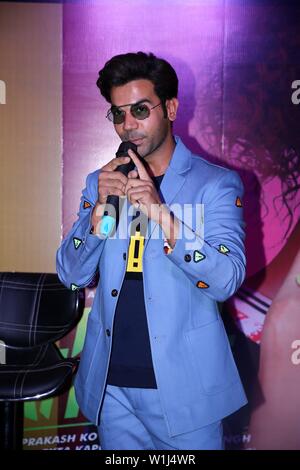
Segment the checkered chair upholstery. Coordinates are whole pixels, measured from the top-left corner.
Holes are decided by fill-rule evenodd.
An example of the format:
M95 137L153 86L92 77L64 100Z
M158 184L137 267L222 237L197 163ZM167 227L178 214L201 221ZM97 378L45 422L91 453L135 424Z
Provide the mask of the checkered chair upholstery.
M11 429L10 423L16 423L23 431L23 409L22 402L30 400L38 400L58 395L69 388L78 365L78 358L63 358L55 342L72 330L79 320L82 314L84 305L84 290L73 291L65 287L59 280L57 274L37 273L0 273L0 448L21 448L21 437L16 438L16 434L21 435L16 429Z

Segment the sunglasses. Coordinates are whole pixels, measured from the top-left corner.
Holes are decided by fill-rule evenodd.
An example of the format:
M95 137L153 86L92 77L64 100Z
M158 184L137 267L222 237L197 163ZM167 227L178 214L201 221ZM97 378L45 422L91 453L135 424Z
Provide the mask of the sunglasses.
M139 120L143 120L149 117L151 110L152 110L161 105L161 102L156 105L150 108L147 104L139 102L131 105L122 105L125 106L130 106L130 112L133 117ZM124 122L125 118L126 112L119 107L112 106L108 112L106 118L115 124L120 124Z

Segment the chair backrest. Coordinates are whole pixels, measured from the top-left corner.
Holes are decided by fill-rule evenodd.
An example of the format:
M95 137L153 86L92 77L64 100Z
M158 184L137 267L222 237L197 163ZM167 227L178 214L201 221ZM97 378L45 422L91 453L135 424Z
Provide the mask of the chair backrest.
M68 333L76 324L79 320L83 310L84 300L84 290L71 291L63 285L56 274L42 273L21 273L1 272L0 277L0 341L4 342L7 347L34 347L58 340Z

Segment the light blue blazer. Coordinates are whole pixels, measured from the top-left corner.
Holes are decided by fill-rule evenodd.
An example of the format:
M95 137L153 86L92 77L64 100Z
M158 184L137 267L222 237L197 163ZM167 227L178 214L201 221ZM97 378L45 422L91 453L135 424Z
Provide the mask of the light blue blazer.
M143 277L145 302L154 370L163 409L170 436L191 431L223 418L237 410L247 402L217 304L231 297L242 283L245 275L244 228L242 204L243 186L236 172L212 164L190 152L176 136L176 147L160 188L163 199L181 221L181 235L171 253L165 254L163 235L158 225L150 224L143 255ZM78 218L59 248L57 255L57 270L62 283L71 288L87 286L98 269L100 278L91 312L89 316L85 341L75 382L76 397L83 414L92 422L98 425L101 405L104 393L112 342L114 313L124 277L126 266L123 254L127 252L129 237L118 237L118 233L127 221L126 211L122 212L119 228L115 237L102 239L90 234L92 209L97 200L98 171L87 176L86 187L83 191Z

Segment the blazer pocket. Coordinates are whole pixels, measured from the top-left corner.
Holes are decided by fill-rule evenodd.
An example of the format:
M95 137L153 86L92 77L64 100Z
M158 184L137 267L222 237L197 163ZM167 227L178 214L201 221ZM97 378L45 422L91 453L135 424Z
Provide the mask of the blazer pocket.
M233 357L225 329L221 318L217 320L198 328L186 332L186 336L189 348L191 352L192 360L195 366L201 380L203 391L209 394L217 393L228 387L233 383L239 380L239 375Z

